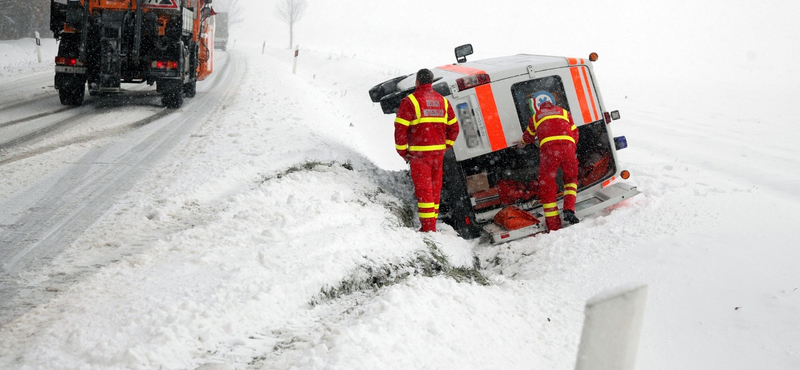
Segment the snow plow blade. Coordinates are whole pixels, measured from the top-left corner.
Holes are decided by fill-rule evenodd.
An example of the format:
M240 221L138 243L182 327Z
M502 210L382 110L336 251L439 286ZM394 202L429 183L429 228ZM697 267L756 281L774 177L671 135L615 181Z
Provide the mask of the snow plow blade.
M601 210L619 203L640 193L636 187L622 183L615 183L597 191L579 193L576 205L576 216L581 220ZM491 222L483 227L484 231L491 237L491 243L495 244L507 242L538 234L548 232L544 222L544 215L541 205L538 206L528 211L542 222L526 227L514 230L508 230L496 224ZM586 198L580 196L588 193L592 193L590 197ZM559 209L563 210L563 201L559 201ZM562 227L570 226L569 223L564 222Z

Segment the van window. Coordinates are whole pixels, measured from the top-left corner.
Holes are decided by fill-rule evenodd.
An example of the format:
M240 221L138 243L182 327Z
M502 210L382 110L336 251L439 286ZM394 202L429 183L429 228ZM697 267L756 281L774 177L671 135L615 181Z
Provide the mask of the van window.
M517 83L511 86L511 90L514 101L516 107L521 128L524 131L527 127L529 120L532 115L528 106L528 101L534 93L541 91L546 91L553 95L556 105L565 109L570 110L561 78L558 74Z
M473 148L482 144L480 134L478 130L477 123L472 109L467 102L457 105L455 110L461 128L461 132L466 142L468 148Z

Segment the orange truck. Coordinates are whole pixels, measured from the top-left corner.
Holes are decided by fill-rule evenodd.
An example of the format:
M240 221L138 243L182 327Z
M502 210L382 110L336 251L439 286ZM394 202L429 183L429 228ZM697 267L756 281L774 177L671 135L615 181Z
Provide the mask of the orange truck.
M495 244L546 232L543 208L537 193L537 179L539 163L538 148L532 145L520 149L514 144L520 140L532 114L527 104L528 100L544 91L548 93L541 96L570 111L581 136L576 149L579 165L576 216L582 219L638 194L637 188L622 181L630 175L619 160L617 151L628 146L625 137L612 135L612 121L620 118L619 112L607 109L592 67L598 56L594 52L587 58L522 54L470 61L466 57L472 54L472 46L468 44L455 48L456 62L431 69L434 75L433 89L446 97L454 108L461 129L452 149L446 152L444 160L444 180L441 197L440 219L449 224L464 238L488 237ZM385 114L395 114L402 99L415 90L415 74L397 76L368 90L371 100L379 104ZM508 225L501 220L510 206L524 212L517 217L528 221L522 225ZM559 209L563 209L563 197L559 196Z
M182 106L185 97L193 97L196 92L196 83L208 77L213 72L213 24L210 20L215 13L211 7L212 0L51 0L50 28L59 43L58 53L55 62L55 86L62 104L75 106L82 105L87 87L91 95L121 93L121 83L140 83L155 84L165 106L175 108Z

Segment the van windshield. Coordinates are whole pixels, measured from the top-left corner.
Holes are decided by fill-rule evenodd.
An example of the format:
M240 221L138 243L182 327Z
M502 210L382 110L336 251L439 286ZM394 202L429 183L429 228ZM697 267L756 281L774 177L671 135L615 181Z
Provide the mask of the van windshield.
M523 131L526 129L532 114L528 106L528 100L532 98L535 93L542 92L550 93L556 105L570 111L561 77L556 75L540 78L526 81L514 84L511 89L519 119L520 125Z

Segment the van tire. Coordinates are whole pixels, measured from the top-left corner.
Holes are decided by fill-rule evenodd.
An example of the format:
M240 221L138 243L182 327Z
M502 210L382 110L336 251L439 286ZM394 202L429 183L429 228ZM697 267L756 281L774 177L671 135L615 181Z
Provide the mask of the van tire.
M400 76L376 85L369 90L369 94L371 99L373 103L378 102L384 97L392 93L397 92L397 84L401 81L411 75L403 75L405 76Z

